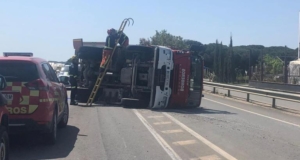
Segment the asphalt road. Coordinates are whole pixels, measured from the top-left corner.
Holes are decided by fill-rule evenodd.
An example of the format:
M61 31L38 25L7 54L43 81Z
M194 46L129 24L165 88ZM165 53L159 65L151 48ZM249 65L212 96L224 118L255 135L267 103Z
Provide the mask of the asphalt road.
M269 160L292 160L299 159L300 155L300 117L296 115L291 115L275 109L257 106L220 97L215 95L205 94L200 108L180 110L152 110L144 109L124 108L116 106L96 106L92 107L70 106L70 116L69 125L67 128L59 130L57 144L53 146L48 146L42 143L40 136L35 134L23 135L12 137L11 150L11 160L38 159L51 159L90 160L94 159L125 160L163 160L182 159L221 160L226 159Z

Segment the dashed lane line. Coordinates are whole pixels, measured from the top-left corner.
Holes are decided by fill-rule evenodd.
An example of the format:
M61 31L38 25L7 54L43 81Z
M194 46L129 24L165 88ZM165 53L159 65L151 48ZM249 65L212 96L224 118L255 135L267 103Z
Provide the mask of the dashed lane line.
M146 117L150 119L151 118L163 118L165 116L150 116Z
M158 142L171 158L173 160L181 160L181 159L178 155L168 144L154 129L142 115L135 109L133 109L134 112L141 121L146 127L149 131L154 137Z
M178 133L180 133L184 131L180 129L179 129L175 130L166 130L160 132L167 134Z
M197 143L197 141L195 140L186 140L184 141L179 141L173 142L174 145L179 146L189 145Z
M249 111L248 110L239 108L234 106L219 102L209 99L205 98L203 99L216 103L227 106L228 107L229 107L239 110L253 114L263 117L274 120L280 122L287 124L292 125L296 127L299 127L300 129L300 125L289 122L275 118L271 117L261 114L255 112Z
M219 156L215 155L208 155L210 156L205 156L197 158L193 158L189 160L221 160L221 158Z
M175 123L182 127L182 128L188 132L202 142L221 155L225 158L229 160L238 160L235 158L231 155L214 144L203 137L199 134L194 131L179 121L172 116L167 113L163 112L163 114L173 121Z
M158 122L152 123L155 125L162 125L171 124L173 122L168 121L166 122Z

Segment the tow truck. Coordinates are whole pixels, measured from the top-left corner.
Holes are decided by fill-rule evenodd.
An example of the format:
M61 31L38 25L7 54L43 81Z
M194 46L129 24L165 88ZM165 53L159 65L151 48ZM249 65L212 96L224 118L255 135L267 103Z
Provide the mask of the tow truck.
M146 105L150 108L196 107L200 106L201 102L203 86L203 72L204 62L202 57L199 53L199 47L192 47L188 50L174 50L168 47L155 45L151 46L133 45L129 45L126 49L117 46L114 56L112 58L112 62L108 69L95 98L94 103L117 104L121 104L125 107ZM99 68L102 57L102 53L104 46L104 42L83 42L83 39L73 39L73 46L75 50L75 55L79 56L79 64L84 67L82 71L86 71L90 85L85 87L82 86L78 88L76 99L79 103L86 103L97 79L97 72ZM85 70L89 64L89 70ZM82 72L79 77L82 77Z

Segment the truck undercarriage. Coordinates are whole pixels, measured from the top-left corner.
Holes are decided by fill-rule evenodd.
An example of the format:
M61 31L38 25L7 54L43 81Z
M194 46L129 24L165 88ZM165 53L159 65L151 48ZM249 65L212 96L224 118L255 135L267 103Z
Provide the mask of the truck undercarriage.
M125 107L138 107L145 106L151 108L194 107L198 107L201 103L203 84L203 58L197 53L193 51L185 51L175 50L162 46L152 46L130 45L125 48L117 47L110 63L108 69L94 100L93 103L104 104L111 104L116 105L121 104ZM87 102L97 80L100 63L102 59L103 46L90 46L78 45L76 48L77 40L74 44L75 54L78 55L82 67L80 72L81 82L78 89L76 100L81 103Z
M129 101L134 102L138 100L144 104L149 103L151 90L151 83L153 71L154 47L134 46L128 46L125 50L120 47L116 48L116 52L112 58L112 62L101 85L94 101L94 102L98 103L113 104L121 104L122 100L127 102ZM84 68L82 69L81 78L84 82L87 78L90 85L83 87L82 85L78 88L77 101L83 103L87 102L89 96L96 81L102 55L103 48L95 47L81 47L79 51L79 58L81 59L81 63Z

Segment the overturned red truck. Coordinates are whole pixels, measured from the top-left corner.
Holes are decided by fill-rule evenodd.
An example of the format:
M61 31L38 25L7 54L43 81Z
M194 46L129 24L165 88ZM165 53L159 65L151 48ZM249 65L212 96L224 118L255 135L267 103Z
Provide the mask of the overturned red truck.
M121 104L126 107L137 105L144 105L150 108L162 108L185 107L196 107L200 106L201 102L203 86L203 72L204 62L198 46L192 46L188 51L182 50L173 50L164 46L152 46L130 45L124 49L118 46L109 67L105 77L100 87L94 102L110 104ZM88 99L96 81L104 46L103 42L85 42L81 39L73 39L73 45L75 50L75 54L79 57L81 69L81 82L85 82L85 85L78 88L76 99L79 102L86 103Z

